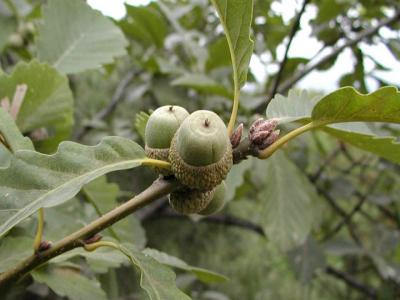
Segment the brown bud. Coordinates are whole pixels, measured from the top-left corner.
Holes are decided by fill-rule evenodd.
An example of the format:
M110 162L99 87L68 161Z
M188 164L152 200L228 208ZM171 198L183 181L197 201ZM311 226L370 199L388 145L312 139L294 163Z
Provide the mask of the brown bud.
M256 131L252 134L251 134L249 138L251 143L254 144L259 145L263 144L263 143L267 138L270 134L272 132L268 131Z
M243 131L243 123L241 123L235 130L232 134L230 138L230 141L233 149L237 147L239 144L240 143Z
M258 119L254 122L253 123L250 128L249 130L249 134L251 134L256 131L258 126L263 122L264 122L264 119L260 118L261 119Z
M52 242L50 241L41 241L40 246L39 244L38 252L40 252L50 249L52 245Z
M100 234L96 234L84 240L85 245L86 244L91 244L99 241L103 238L102 237Z
M267 120L264 120L261 124L257 126L256 131L272 131L276 128L278 124L278 120L276 119L271 119Z
M275 130L267 137L259 147L260 150L262 150L266 148L275 142L279 138L280 130Z

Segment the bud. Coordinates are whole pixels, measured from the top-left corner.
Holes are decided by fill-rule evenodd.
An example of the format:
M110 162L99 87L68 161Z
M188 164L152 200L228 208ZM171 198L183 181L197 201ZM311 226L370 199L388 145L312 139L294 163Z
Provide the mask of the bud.
M261 145L267 139L271 132L269 131L256 131L249 137L252 144Z
M103 238L102 237L100 234L96 234L84 240L85 245L86 244L91 244L99 241Z
M275 142L279 138L280 130L275 130L267 137L259 147L260 150L262 150L266 148Z
M259 119L254 122L253 123L250 128L249 130L249 134L251 134L255 132L260 124L264 122L264 119L261 118Z
M237 147L239 144L240 143L243 131L243 123L241 123L235 130L232 134L230 138L230 141L233 149Z
M39 244L38 252L42 252L47 250L51 248L52 244L52 242L50 241L41 241L40 246Z
M272 132L277 126L278 124L278 120L276 119L270 119L268 120L264 120L261 124L257 126L256 131L268 131Z

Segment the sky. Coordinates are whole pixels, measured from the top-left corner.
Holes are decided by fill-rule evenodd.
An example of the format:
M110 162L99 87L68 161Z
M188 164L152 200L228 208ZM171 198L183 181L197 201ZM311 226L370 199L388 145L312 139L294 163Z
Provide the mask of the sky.
M353 57L350 49L345 49L338 58L334 66L327 71L314 71L299 82L298 87L305 89L319 89L326 92L332 91L338 88L338 80L342 75L353 71ZM308 24L310 20L315 17L316 11L314 7L308 6L301 20L301 30L298 31L292 43L289 53L289 57L299 57L310 58L314 56L322 46L316 39L310 37L311 28ZM400 64L390 52L385 45L381 44L377 46L370 46L361 42L361 48L364 53L370 55L383 65L392 68L393 71L379 73L379 77L393 84L400 85ZM94 8L99 10L104 14L112 17L116 19L122 18L125 13L124 2L133 5L145 5L153 0L88 0L87 2ZM295 0L282 0L273 4L273 9L282 14L285 21L290 20L299 8L300 2ZM257 80L264 81L268 75L267 70L275 70L277 66L266 66L255 56L253 56L250 63L250 67ZM372 69L373 64L369 59L365 59L365 65L366 73ZM367 85L372 90L377 89L377 83L373 80L368 80ZM278 49L278 57L282 58L286 47L282 45ZM383 29L380 33L385 36L391 36L388 31ZM320 55L326 54L326 52L321 52ZM268 60L267 56L264 60Z

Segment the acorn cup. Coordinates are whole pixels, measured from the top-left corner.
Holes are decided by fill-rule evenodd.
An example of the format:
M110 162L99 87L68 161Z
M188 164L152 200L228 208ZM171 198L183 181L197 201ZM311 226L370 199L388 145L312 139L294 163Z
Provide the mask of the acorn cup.
M208 191L219 185L226 176L231 168L233 163L232 158L232 148L226 126L219 116L213 112L205 110L200 110L193 113L182 122L171 143L169 154L169 159L172 171L177 179L185 186L202 191Z
M146 154L149 158L168 161L169 150L171 142L176 132L184 120L190 115L185 109L179 106L167 105L158 108L151 114L146 125L145 132L145 150ZM170 173L163 170L158 170L163 174Z
M184 214L193 214L197 213L203 215L210 215L216 213L222 209L225 203L225 198L226 186L224 182L213 189L209 191L201 191L185 187L179 190L172 192L169 196L169 202L172 208L178 212Z

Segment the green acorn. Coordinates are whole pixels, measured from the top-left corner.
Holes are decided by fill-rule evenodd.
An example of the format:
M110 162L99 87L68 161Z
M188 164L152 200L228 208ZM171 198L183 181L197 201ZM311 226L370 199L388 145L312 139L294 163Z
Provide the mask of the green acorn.
M224 181L222 183L215 188L212 199L203 210L202 210L197 214L208 216L206 215L211 215L216 213L220 211L224 207L225 203L226 189L226 185Z
M200 191L185 187L181 189L173 192L169 196L169 202L172 208L178 212L184 214L193 214L198 213L204 209L205 209L212 199L214 194L214 190L206 191Z
M160 107L153 112L149 118L145 130L145 149L146 155L150 158L161 160L168 161L168 154L172 138L185 118L189 116L189 113L183 108L179 106L168 105Z
M224 123L218 115L213 112L205 110L200 110L193 113L185 119L176 133L171 143L169 154L169 158L172 171L178 180L184 185L191 188L206 191L211 190L223 181L232 166L232 148L226 127Z

